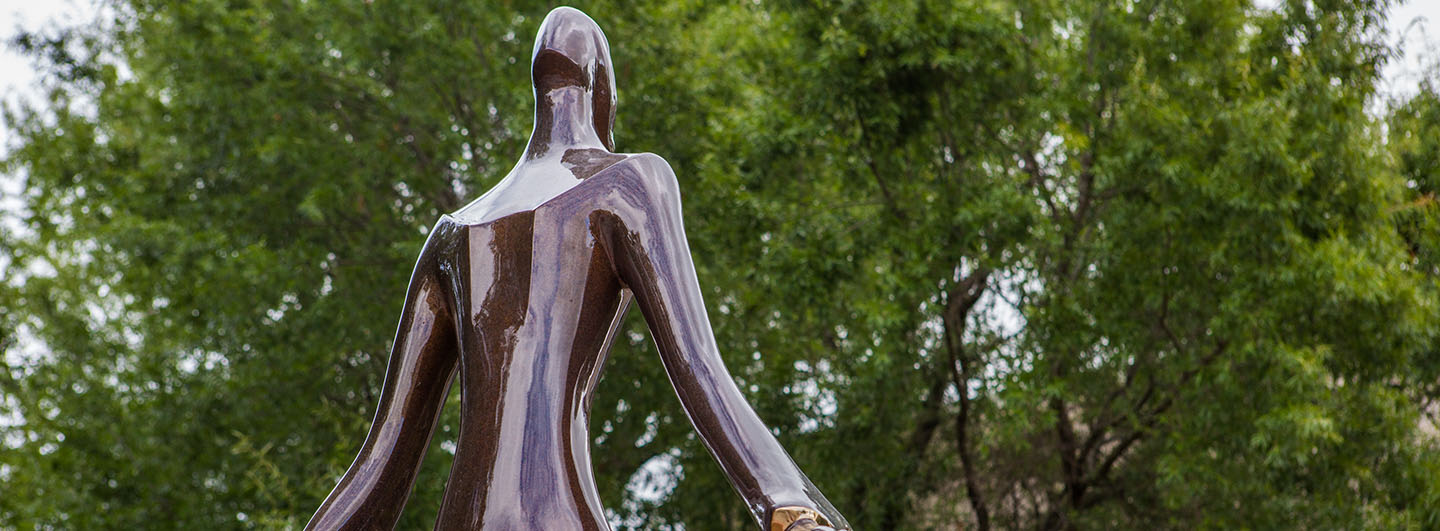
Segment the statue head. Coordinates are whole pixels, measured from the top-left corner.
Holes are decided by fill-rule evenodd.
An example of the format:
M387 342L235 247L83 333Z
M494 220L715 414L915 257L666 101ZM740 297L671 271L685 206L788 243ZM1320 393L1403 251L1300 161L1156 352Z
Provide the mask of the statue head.
M606 37L596 22L579 10L568 7L559 7L550 12L540 26L532 54L532 80L536 93L537 105L544 105L546 93L568 87L580 87L589 97L593 117L591 126L607 149L614 150L612 134L615 114L616 97L610 53Z

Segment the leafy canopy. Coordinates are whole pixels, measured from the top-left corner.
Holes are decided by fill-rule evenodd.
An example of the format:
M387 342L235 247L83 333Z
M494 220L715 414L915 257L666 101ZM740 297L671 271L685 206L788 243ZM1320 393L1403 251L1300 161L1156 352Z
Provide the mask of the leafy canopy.
M1436 406L1440 393L1440 83L1433 74L1414 97L1384 102L1376 92L1380 67L1397 53L1381 43L1386 1L1297 1L1259 9L1246 0L1039 0L776 2L656 2L580 5L608 31L619 70L618 147L664 155L680 175L692 247L723 354L744 391L812 478L859 529L1046 528L1435 528L1440 525ZM548 3L126 0L89 25L23 34L12 41L44 70L48 100L4 111L15 139L2 170L23 180L22 205L0 234L0 528L288 528L302 525L353 457L369 425L410 265L433 220L494 184L519 154L530 128L529 41ZM637 315L632 315L600 386L592 421L596 473L613 522L624 528L744 529L749 519L679 409ZM400 527L429 527L438 507L456 431L454 395Z

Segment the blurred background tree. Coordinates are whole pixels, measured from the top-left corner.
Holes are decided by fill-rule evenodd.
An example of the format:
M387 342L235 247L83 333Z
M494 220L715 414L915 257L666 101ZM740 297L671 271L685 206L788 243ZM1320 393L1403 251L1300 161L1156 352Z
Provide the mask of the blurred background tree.
M1397 54L1381 40L1387 1L1285 1L1261 9L1244 0L777 2L580 3L611 35L620 99L616 138L621 151L661 153L680 174L690 236L723 354L754 405L816 482L859 529L1358 528L1440 528L1440 205L1440 81L1433 70L1414 95L1388 101L1377 94L1380 68ZM294 528L303 525L356 453L373 412L410 265L434 220L497 182L520 154L533 115L527 63L533 34L549 3L132 0L116 2L95 24L21 34L10 43L42 65L47 101L4 110L14 140L2 171L24 176L18 229L0 233L0 528ZM602 380L592 422L596 473L614 525L634 529L746 529L752 525L680 409L635 314ZM454 394L400 528L431 526L448 469L458 398Z

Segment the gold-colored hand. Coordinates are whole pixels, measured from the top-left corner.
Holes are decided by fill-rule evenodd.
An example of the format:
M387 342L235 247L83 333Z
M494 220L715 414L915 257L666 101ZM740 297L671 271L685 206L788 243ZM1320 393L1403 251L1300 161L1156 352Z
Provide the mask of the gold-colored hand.
M775 509L772 514L770 531L810 531L831 530L828 520L816 511L807 507L793 506L787 506Z

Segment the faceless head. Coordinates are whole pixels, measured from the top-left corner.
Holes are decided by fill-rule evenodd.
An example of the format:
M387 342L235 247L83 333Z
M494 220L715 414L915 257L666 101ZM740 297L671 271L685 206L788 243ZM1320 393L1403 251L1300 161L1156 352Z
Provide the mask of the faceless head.
M542 23L537 36L532 55L532 79L536 92L537 104L543 104L545 94L566 87L578 87L587 92L592 105L594 131L607 149L614 149L612 134L616 100L613 71L608 43L600 27L589 17L580 11L569 7L559 7L550 12Z

